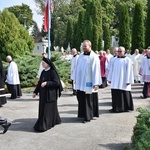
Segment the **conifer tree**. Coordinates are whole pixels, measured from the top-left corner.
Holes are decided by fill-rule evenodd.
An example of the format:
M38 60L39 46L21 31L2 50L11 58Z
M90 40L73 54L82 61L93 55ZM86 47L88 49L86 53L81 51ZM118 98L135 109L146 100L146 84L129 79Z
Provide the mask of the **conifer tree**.
M103 28L103 33L104 47L105 52L106 50L111 48L111 39L110 32L110 28L108 24L106 24Z
M93 20L93 38L92 42L93 46L92 46L94 51L101 49L102 49L102 11L101 2L98 0L93 0L92 3L93 3L92 7L93 7L91 11L92 11L91 15Z
M130 31L130 20L129 15L128 8L126 4L127 3L123 3L120 7L119 20L119 44L120 46L124 46L126 50L127 49L130 49L130 43L131 41L130 38L131 40L130 36L131 38Z
M150 2L148 2L147 16L146 22L146 26L145 39L145 48L148 48L150 45Z
M137 49L142 50L144 47L144 22L143 9L142 5L140 1L137 1L135 5L134 13L133 16L132 31L132 53L134 53L135 49Z
M70 47L72 47L73 36L73 32L74 26L73 21L74 20L70 19L68 21L67 27L66 40L67 44L71 43L70 44Z
M101 2L98 0L89 0L87 1L85 17L84 34L84 39L89 39L92 43L92 48L94 51L99 49L99 45L100 46L100 50L102 48L99 43L99 41L102 41L102 15L101 11L102 13Z
M77 24L77 34L76 32L77 36L77 44L76 42L77 46L76 47L78 51L80 50L80 46L84 39L83 35L84 36L83 34L84 30L84 24L85 10L83 10L79 12L79 14Z
M92 0L88 0L87 2L85 15L84 20L84 37L83 35L85 41L86 40L90 40L91 34L90 36L91 32L92 19L91 16L91 11L92 7L91 9L92 4Z
M78 31L77 26L77 22L78 21L74 20L73 25L73 35L72 44L71 48L77 48L77 39L78 41L77 33L77 29Z

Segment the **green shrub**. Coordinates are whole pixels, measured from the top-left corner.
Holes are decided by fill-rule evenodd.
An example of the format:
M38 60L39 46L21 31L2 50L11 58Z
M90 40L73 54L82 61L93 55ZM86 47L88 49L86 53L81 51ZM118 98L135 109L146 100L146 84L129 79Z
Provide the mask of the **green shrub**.
M139 140L139 142L138 140L134 147L134 150L150 150L150 130L149 130L145 132L141 135L141 136Z
M37 54L34 54L26 53L26 55L22 56L20 56L14 59L18 66L19 74L21 86L22 88L25 87L31 87L35 85L37 79L36 78L38 71L40 63L42 59L41 55ZM70 83L70 62L63 60L60 59L61 53L59 53L53 52L51 59L53 63L54 63L62 81L66 84ZM7 69L8 63L4 62L3 61L4 68Z
M150 148L150 110L141 108L136 109L141 113L137 116L137 122L133 129L133 137L132 135L133 148L131 149L136 150L149 150Z

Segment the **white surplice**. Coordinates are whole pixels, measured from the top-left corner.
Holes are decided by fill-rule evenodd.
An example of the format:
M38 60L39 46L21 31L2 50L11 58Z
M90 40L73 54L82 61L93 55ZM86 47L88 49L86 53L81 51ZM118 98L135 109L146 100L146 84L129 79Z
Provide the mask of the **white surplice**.
M111 57L109 62L106 68L106 77L108 78L109 73L111 66L113 63L113 61L118 57L116 56L112 57Z
M145 82L146 82L150 83L150 59L147 58L147 56L143 58L139 73L142 77L142 81Z
M84 55L83 53L79 56L76 68L75 81L75 89L78 90L83 91L89 94L91 94L93 91L93 86L96 85L101 85L102 83L100 69L100 64L99 59L95 53L91 50L91 51L90 55Z
M110 59L114 56L111 54L106 54L106 56L109 63Z
M133 54L131 58L133 63L133 68L134 80L136 81L140 81L141 79L139 74L140 64L140 54L135 55L137 54Z
M132 55L131 54L127 54L126 52L125 56L131 59L132 59Z
M6 81L8 84L15 85L20 84L20 82L18 70L17 64L13 61L11 62L10 62L7 70L7 74Z
M111 89L118 89L126 91L131 91L131 84L134 83L133 71L132 62L129 57L121 58L117 58L119 57L115 58L110 68L108 78L107 78L111 83ZM128 83L130 83L129 85L125 85Z
M75 73L77 62L79 55L74 56L76 57L73 56L71 60L71 79L74 80L75 78Z

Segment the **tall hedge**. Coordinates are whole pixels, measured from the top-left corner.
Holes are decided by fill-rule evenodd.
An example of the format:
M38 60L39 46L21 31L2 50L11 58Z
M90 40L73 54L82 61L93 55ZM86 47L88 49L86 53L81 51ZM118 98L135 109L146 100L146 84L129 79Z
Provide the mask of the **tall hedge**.
M92 33L93 34L91 30L93 25L92 22L91 14L92 6L92 0L87 0L86 10L84 20L84 32L83 30L84 36L83 34L84 40L91 40L90 36L91 37L92 37Z
M84 39L83 30L84 32L84 24L85 10L83 10L79 12L77 24L77 34L76 32L77 36L77 47L76 47L79 52L80 50L80 46Z
M143 8L142 3L141 1L137 1L135 5L134 13L133 16L132 31L132 53L134 53L135 49L137 49L142 50L144 47L144 23Z
M93 21L93 40L92 42L93 46L92 46L94 51L102 49L102 9L101 2L98 0L94 0L92 1L93 5L93 9L91 11L92 13L91 14Z
M146 48L150 46L150 1L148 4L147 15L146 24L145 27L146 25L145 39L145 48Z
M73 35L72 44L71 48L77 48L77 38L78 40L77 31L78 30L77 25L78 25L76 20L74 20L73 27Z
M111 48L111 41L110 28L108 24L106 24L103 28L103 33L104 47L105 52L106 50Z
M72 45L74 30L73 32L74 27L74 23L72 19L69 19L67 24L67 28L66 39L67 44L70 43L71 48L72 46Z
M129 15L128 8L126 3L124 3L120 6L119 21L119 44L120 46L124 46L126 49L130 49L131 36L130 33L130 20Z
M94 51L102 48L102 44L101 44L102 42L99 43L99 41L102 41L102 11L101 2L98 0L87 0L86 10L85 14L85 18L84 33L84 39L89 39L92 43L92 48Z

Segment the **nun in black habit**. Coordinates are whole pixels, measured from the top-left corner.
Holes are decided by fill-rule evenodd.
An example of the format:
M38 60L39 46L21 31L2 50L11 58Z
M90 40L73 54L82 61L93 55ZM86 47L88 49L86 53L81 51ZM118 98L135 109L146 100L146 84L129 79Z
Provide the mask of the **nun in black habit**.
M57 103L58 96L60 97L61 95L62 87L60 79L55 67L51 61L51 60L47 58L43 58L42 65L44 69L41 74L39 81L33 93L33 99L39 92L39 112L38 119L35 125L34 126L35 131L43 132L55 126L56 125L61 123L61 120L58 112Z
M1 90L4 89L4 83L5 75L3 65L0 57L0 87L1 91L0 89L0 94L5 94L5 90ZM0 97L0 107L6 103L7 103L6 98L7 97Z

